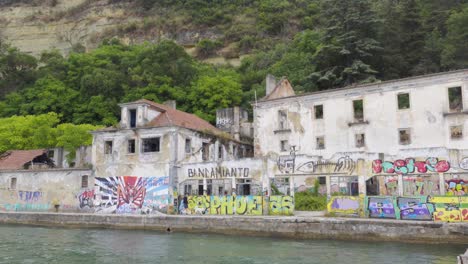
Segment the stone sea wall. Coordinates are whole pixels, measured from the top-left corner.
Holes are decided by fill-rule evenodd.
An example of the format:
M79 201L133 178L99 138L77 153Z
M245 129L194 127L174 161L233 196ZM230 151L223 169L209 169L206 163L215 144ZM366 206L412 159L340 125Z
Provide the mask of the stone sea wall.
M292 238L315 239L335 239L381 241L420 242L425 243L468 243L468 223L453 223L375 219L355 219L315 217L311 218L297 217L245 216L177 216L171 215L159 216L91 214L34 213L24 212L1 212L0 217L0 223L7 224L21 224L45 226L54 226L88 228L142 229L149 230L156 230L170 232L184 232L213 233L237 235L270 236Z

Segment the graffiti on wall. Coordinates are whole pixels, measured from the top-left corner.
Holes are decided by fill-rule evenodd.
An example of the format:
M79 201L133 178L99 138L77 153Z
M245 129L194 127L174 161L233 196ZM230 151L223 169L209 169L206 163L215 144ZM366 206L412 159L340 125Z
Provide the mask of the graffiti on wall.
M448 197L437 196L435 197L430 197L429 201L435 205L435 212L433 213L433 217L434 221L453 222L459 222L461 221L468 222L468 197Z
M426 176L403 176L403 195L408 196L431 195L439 194L439 190L438 177L434 178ZM385 178L385 186L384 195L398 195L398 176L389 176Z
M360 198L356 196L332 196L327 204L328 212L349 215L358 216L362 207L362 202Z
M461 196L468 195L468 180L458 178L456 179L445 180L445 186L446 190L445 191L447 196Z
M19 190L18 193L18 197L20 201L29 202L36 202L40 200L42 198L43 194L42 192L38 191L23 191Z
M204 195L202 196L188 196L188 207L185 213L190 214L221 215L262 215L264 202L268 202L269 206L269 214L276 215L292 215L294 211L294 201L292 196L275 196L265 197L266 201L264 201L264 197L260 196L232 196L228 195L226 196Z
M3 201L6 202L0 206L1 210L8 211L47 211L52 208L51 204L45 199L43 192L39 191L31 191L19 190L17 191L9 191L7 201Z
M248 178L249 176L249 172L250 172L249 168L232 168L217 166L219 167L203 168L191 168L187 169L187 174L189 178L207 178L216 179L233 177L236 178Z
M169 195L168 190L169 178L165 177L157 178L153 177L119 176L120 177L95 178L95 189L94 204L96 212L108 213L129 214L137 213L146 214L155 213L160 210L167 209L169 202Z
M395 208L394 204L393 199L392 197L368 197L368 205L369 217L374 218L395 218Z
M463 157L459 163L459 168L464 170L468 170L468 157L464 157L464 159Z
M447 172L450 168L450 163L445 160L440 160L434 157L430 157L423 161L417 161L413 158L401 159L393 162L387 161L383 161L379 159L372 162L372 169L373 173L388 173L405 174L419 172L417 173L436 172Z
M356 167L356 162L348 156L340 157L337 161L325 160L312 160L297 164L295 151L296 150L292 149L289 155L278 156L277 165L280 172L285 173L293 173L297 172L306 173L330 172L345 173L352 174Z
M89 209L93 208L94 198L94 190L82 190L84 191L80 192L77 196L79 204L78 205L80 209Z
M434 206L427 201L427 197L423 196L424 197L396 197L396 204L400 215L396 219L411 220L432 220L432 216L434 211Z

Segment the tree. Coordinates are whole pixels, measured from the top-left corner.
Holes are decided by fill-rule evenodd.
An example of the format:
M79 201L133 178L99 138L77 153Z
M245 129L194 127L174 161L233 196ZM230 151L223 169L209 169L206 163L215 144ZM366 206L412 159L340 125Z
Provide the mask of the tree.
M10 47L6 44L0 43L0 66L0 99L2 99L10 92L17 91L22 89L35 81L35 70L37 66L37 60L32 56L19 51L18 49Z
M458 12L453 12L447 21L447 26L448 30L447 37L444 44L442 55L442 65L447 69L455 69L464 68L468 67L468 6L466 6Z

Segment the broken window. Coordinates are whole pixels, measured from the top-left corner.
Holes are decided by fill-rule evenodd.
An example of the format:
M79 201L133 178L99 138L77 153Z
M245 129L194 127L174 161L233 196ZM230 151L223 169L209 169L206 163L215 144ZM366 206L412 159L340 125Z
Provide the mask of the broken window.
M323 119L323 105L315 105L314 107L315 119Z
M463 108L462 96L462 92L461 87L451 87L453 88L448 88L449 104L449 109L452 111L461 111Z
M355 137L355 144L357 148L364 147L365 145L365 135L363 134L356 134Z
M81 188L88 188L88 175L83 175L81 178Z
M132 128L136 127L136 116L137 118L136 113L137 113L136 109L132 109L130 110L129 111L129 120L130 128Z
M283 110L279 110L281 111L278 111L279 129L281 130L286 129L288 128L287 121L287 115L285 111Z
M190 138L186 138L185 141L185 153L189 154L190 152L191 154L192 149L191 144L191 140Z
M159 137L155 137L153 138L148 138L142 139L142 143L143 151L144 153L151 152L159 152L160 150L160 139Z
M53 150L48 150L47 155L48 158L54 158L55 151Z
M222 145L219 145L218 148L218 159L223 159L223 149Z
M280 143L280 147L282 152L287 151L288 151L289 147L288 142L288 140L281 140Z
M399 129L399 144L402 145L406 145L411 144L411 138L410 129Z
M10 180L10 189L15 190L17 185L17 179L16 177L12 177Z
M135 153L136 145L135 139L132 139L128 140L128 153Z
M192 185L186 185L188 184L184 185L184 195L192 195Z
M398 109L409 109L410 107L410 100L409 93L402 93L397 95L398 105Z
M112 154L113 148L113 141L105 141L105 154Z
M318 137L316 139L316 148L319 149L325 149L325 144L324 137L322 136Z
M364 120L363 105L363 101L362 99L360 100L354 100L353 103L354 119L357 121L362 121Z
M463 126L452 126L450 127L451 139L462 139L463 137Z
M202 160L205 161L209 160L209 144L207 143L203 143L202 146Z
M326 177L322 176L318 177L318 178L320 186L321 185L327 184L326 183Z

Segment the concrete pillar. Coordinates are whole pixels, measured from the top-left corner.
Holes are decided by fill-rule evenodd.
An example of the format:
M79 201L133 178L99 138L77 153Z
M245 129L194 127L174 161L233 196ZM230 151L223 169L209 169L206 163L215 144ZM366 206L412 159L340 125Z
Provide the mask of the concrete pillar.
M439 187L440 195L445 195L445 184L444 173L439 173Z
M207 195L207 182L206 178L203 178L203 194L206 195Z
M404 189L403 182L403 176L404 175L400 174L398 176L398 194L399 196L403 196Z
M362 175L361 175L359 176L358 177L358 181L359 195L366 195L367 192L366 187L366 177ZM328 193L328 189L327 190L327 195ZM326 187L328 188L328 186Z
M328 175L326 177L326 188L327 198L330 198L331 196L331 177L332 176Z
M290 176L289 178L290 190L290 195L293 196L294 196L294 186L295 188L294 183L294 177Z
M236 181L235 177L232 177L231 180L231 185L232 193L230 194L237 194L236 191L237 191L236 188Z

